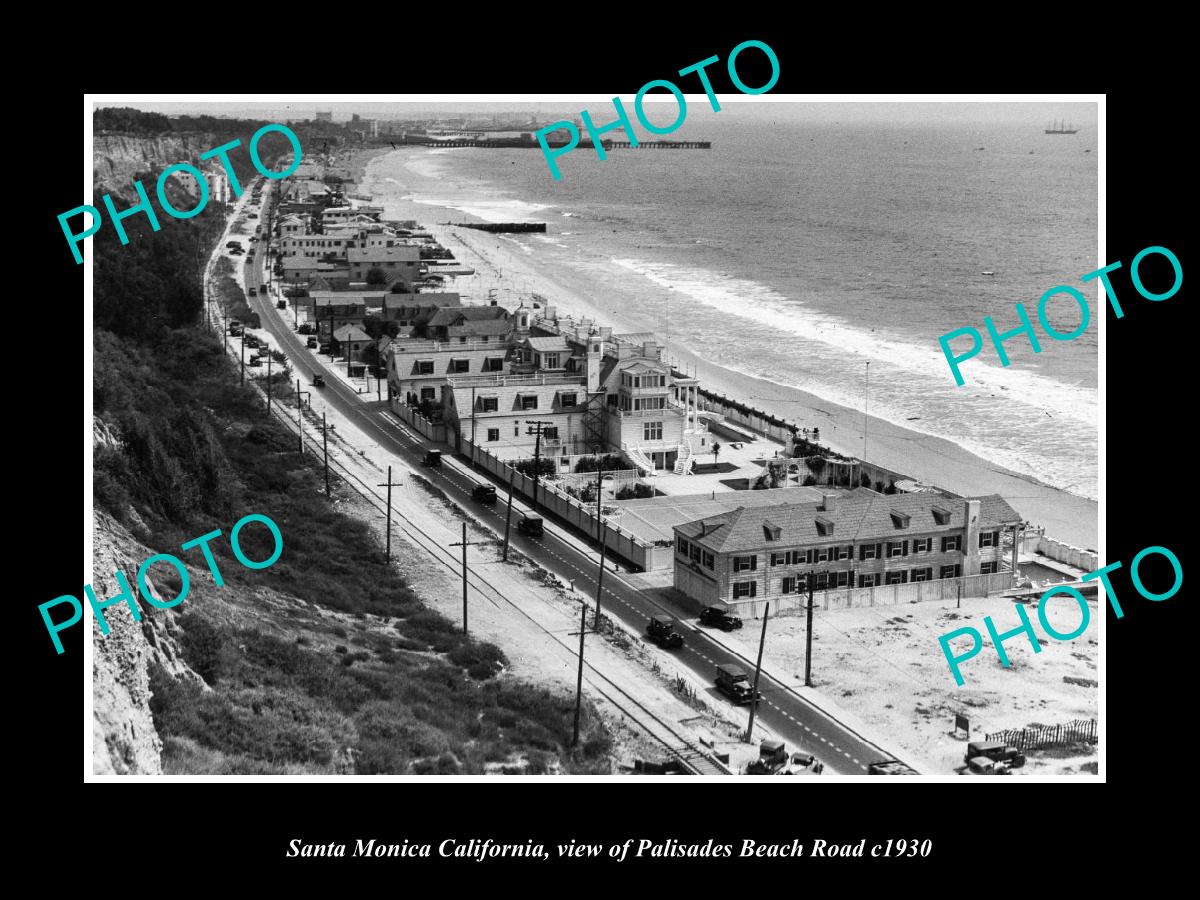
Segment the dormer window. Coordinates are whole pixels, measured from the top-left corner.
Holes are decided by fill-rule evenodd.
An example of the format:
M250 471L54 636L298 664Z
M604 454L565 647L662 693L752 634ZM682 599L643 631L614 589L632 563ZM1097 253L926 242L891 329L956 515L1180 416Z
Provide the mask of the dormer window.
M767 541L778 541L781 537L781 528L773 523L766 520L763 524L764 536Z
M931 511L937 525L947 525L950 523L951 511L941 507L933 507Z
M895 511L891 511L890 513L894 528L899 529L904 529L909 527L910 519L910 515Z
M819 536L826 536L834 534L835 523L832 520L822 517L818 517L815 521Z

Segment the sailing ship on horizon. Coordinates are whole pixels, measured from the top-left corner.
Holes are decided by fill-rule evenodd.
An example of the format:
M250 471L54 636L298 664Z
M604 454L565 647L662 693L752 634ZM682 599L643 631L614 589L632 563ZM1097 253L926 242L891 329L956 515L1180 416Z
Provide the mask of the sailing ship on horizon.
M1070 123L1064 123L1056 120L1051 127L1045 130L1045 134L1076 134L1078 130L1072 128Z

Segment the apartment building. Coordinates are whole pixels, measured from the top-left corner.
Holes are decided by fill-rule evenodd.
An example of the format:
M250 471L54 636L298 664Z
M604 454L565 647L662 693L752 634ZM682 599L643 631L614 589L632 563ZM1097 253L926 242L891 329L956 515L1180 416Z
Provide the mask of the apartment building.
M821 502L738 508L727 513L675 526L674 586L703 605L765 599L807 592L810 582L814 590L862 588L994 573L1014 569L1023 519L999 494L963 499L932 493L883 495L863 487L844 494L827 493ZM1011 532L1012 558L1005 564L1001 535Z
M531 422L542 423L541 454L547 458L590 452L589 432L585 426L586 406L584 401L587 378L560 373L541 372L521 375L507 374L449 375L442 389L443 420L469 440L474 433L476 444L502 459L525 458L534 456L537 436L529 433Z
M345 254L350 266L350 277L352 282L365 282L371 269L379 269L385 273L387 285L400 279L410 285L419 279L421 266L419 246L397 243L393 246L375 244L368 246L360 246L357 236Z

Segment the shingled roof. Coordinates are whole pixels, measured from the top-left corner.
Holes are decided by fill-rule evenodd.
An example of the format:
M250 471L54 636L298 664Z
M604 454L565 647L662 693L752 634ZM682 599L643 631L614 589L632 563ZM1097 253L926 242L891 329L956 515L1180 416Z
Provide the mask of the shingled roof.
M755 508L739 507L727 513L675 526L676 533L716 552L732 552L823 544L892 539L905 535L955 531L964 528L966 511L965 500L932 493L882 495L864 487L835 498L829 511L821 501ZM980 501L980 527L984 529L1020 523L1024 519L1001 497L995 494L965 499ZM948 514L940 524L934 514L935 509Z

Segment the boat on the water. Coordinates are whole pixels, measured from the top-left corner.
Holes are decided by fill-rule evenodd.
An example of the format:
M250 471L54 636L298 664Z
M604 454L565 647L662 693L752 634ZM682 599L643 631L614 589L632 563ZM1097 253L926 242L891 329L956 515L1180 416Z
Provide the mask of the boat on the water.
M1045 130L1045 134L1076 134L1078 130L1072 128L1070 123L1061 122L1056 120L1051 127Z

